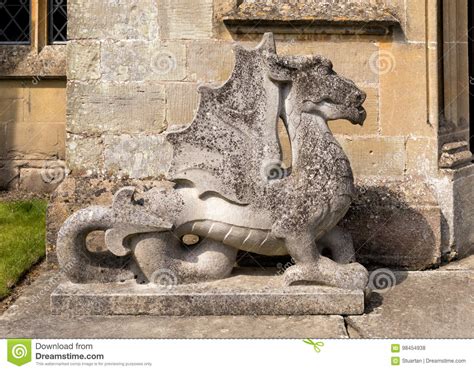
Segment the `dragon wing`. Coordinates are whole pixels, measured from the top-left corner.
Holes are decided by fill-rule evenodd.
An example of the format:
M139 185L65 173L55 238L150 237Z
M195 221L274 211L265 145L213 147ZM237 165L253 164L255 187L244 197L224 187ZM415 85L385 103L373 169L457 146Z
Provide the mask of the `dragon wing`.
M267 53L276 53L273 34L266 34L256 49L248 50L238 46L234 47L236 63L233 72L228 81L218 88L199 87L200 99L199 107L193 122L184 129L167 133L167 139L173 146L174 152L172 162L167 174L168 179L178 183L191 182L202 197L204 193L218 194L233 202L241 204L249 204L252 198L261 193L267 180L262 174L262 166L281 157L281 152L277 134L277 122L279 111L279 96L278 87L269 80L264 59Z

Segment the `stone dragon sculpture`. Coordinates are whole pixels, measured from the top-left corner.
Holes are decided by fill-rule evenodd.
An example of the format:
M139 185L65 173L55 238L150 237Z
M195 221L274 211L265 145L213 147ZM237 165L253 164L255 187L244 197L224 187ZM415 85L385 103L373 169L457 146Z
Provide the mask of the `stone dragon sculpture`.
M60 264L72 282L107 282L134 279L147 283L156 281L157 273L164 269L172 271L180 283L222 279L229 276L235 264L238 250L273 256L290 254L296 263L285 271L284 280L287 285L307 283L353 289L364 289L368 279L367 269L354 261L354 252L350 235L336 225L349 209L354 192L353 177L349 161L328 127L327 120L346 119L353 124L363 124L366 114L362 106L366 96L353 82L335 74L330 61L320 56L300 57L277 56L272 33L267 33L255 49L249 50L237 45L235 49L235 68L229 80L219 88L201 87L199 108L193 122L186 127L166 134L167 141L173 146L173 157L163 185L138 194L133 187L125 187L117 192L111 207L93 206L78 211L67 219L58 233L57 251ZM278 118L283 120L291 142L292 164L287 170L281 167L281 150L277 132ZM92 252L86 248L86 235L95 230L104 230L106 251ZM191 247L183 244L182 237L187 234L199 235L200 241ZM323 249L329 249L331 258L322 255Z

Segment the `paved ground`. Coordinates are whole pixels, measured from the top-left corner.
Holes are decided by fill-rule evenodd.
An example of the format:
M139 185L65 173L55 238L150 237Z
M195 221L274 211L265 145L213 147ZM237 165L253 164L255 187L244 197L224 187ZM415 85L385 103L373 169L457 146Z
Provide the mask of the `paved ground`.
M436 270L423 272L396 272L397 285L387 292L373 294L366 308L366 314L359 316L227 316L193 317L125 316L102 316L72 317L51 315L49 311L49 293L55 288L61 277L54 271L44 272L0 318L0 338L11 337L54 338L307 338L342 338L347 337L362 338L474 338L474 256Z

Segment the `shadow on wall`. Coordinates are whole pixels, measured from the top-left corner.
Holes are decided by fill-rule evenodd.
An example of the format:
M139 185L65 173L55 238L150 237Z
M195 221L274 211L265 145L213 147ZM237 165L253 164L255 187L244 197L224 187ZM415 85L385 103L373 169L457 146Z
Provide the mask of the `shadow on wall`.
M23 108L23 87L20 82L4 80L0 80L0 129L1 133L0 140L0 191L17 188L19 180L19 170L12 159L12 155L10 151L11 143L13 143L15 135L15 122L22 120Z
M403 196L384 186L365 186L358 188L358 196L341 224L351 232L358 261L370 268L381 266L405 269L423 269L438 264L440 257L441 230L441 213L439 207L433 206L407 204Z
M19 190L41 194L52 192L64 178L66 173L64 162L65 132L64 123L65 119L64 108L61 104L65 82L57 80L42 80L40 77L22 80L0 80L0 190Z

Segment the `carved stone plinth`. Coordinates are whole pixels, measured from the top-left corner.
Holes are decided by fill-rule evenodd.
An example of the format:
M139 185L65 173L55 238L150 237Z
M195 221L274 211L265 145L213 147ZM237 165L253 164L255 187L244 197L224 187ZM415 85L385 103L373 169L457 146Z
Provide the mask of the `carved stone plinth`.
M109 284L75 284L68 282L62 283L51 295L51 306L53 314L74 315L134 315L138 314L190 316L213 315L269 315L362 314L364 310L364 294L362 290L348 290L330 287L308 285L285 287L283 283L283 277L270 270L237 269L230 278L212 282L171 286L163 286L151 284L139 285L132 281Z

